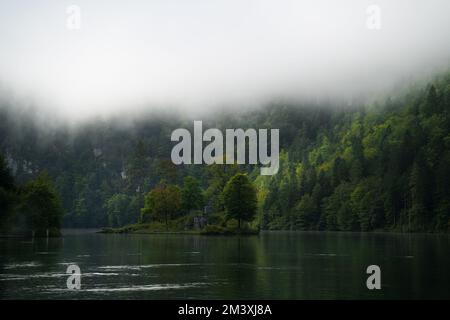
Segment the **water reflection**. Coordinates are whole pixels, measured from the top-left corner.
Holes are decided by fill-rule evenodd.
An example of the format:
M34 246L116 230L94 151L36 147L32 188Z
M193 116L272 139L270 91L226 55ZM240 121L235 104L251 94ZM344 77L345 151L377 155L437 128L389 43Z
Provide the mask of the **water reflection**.
M71 231L60 239L37 239L30 241L15 239L0 239L0 298L106 298L129 299L185 298L300 299L347 299L370 298L405 299L410 298L449 298L450 240L449 235L421 235L295 232L272 232L250 237L211 237L187 235L109 235ZM77 264L82 270L82 291L71 291L66 288L66 267L71 264ZM382 290L370 291L365 286L367 265L378 264L382 271Z

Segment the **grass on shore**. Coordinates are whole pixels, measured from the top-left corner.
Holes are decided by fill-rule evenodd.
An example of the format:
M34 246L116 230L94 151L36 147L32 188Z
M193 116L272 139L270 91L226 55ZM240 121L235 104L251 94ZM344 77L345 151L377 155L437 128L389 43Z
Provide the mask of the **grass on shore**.
M143 223L138 223L116 228L105 228L100 231L100 233L130 234L159 234L163 233L168 234L187 234L210 235L255 235L259 234L259 229L251 227L246 223L240 230L234 222L223 225L213 224L209 224L202 228L194 228L191 226L187 226L176 220L169 221L167 226L163 223L159 222Z

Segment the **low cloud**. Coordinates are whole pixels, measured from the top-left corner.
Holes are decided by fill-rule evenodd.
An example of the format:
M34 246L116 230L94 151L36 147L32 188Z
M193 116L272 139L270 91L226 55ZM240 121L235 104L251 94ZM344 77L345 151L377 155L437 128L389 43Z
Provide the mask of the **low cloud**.
M159 109L174 110L189 114L231 106L255 106L278 98L291 99L351 99L373 95L402 83L449 68L450 46L450 2L446 0L423 0L368 1L354 0L332 1L261 0L127 1L32 1L0 2L0 87L17 101L30 101L44 111L60 114L70 119L81 119L102 115L119 115ZM371 28L369 20L374 13L368 6L379 8L379 28ZM71 28L74 11L66 11L71 4L79 8L79 28Z

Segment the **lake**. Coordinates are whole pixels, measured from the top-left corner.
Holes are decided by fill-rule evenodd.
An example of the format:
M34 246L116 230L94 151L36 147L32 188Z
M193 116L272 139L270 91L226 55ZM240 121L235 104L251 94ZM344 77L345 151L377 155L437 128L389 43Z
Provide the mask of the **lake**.
M264 232L257 236L238 237L165 234L146 235L98 234L91 230L64 230L64 237L57 239L0 239L0 299L225 299L434 299L450 298L450 235L443 235L368 233L312 232ZM366 267L373 264L381 266L381 290L368 290L366 286ZM81 270L81 290L67 290L67 265L77 264Z

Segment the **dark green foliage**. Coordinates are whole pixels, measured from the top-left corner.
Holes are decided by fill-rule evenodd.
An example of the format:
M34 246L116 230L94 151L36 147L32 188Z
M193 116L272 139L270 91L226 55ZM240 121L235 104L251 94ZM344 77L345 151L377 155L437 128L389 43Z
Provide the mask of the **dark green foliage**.
M368 107L359 111L343 111L344 116L336 120L332 128L318 129L316 139L304 148L304 157L294 164L289 160L289 166L294 165L301 169L296 178L300 187L297 193L294 209L280 225L281 219L276 219L278 228L296 228L310 230L332 230L355 231L386 230L417 232L450 231L450 225L450 157L450 120L449 113L445 111L448 106L448 95L450 86L449 75L437 79L425 92L414 92L399 100L388 100L385 106ZM282 183L278 186L272 182L268 185L263 209L268 217L274 212L283 212L283 208L278 205L274 199L281 198L283 202L287 202L284 180L294 178L291 172L281 169L279 175L271 179ZM285 167L287 163L282 163L280 167Z
M39 174L37 178L28 182L22 186L16 187L14 180L2 156L0 154L0 231L7 234L11 233L26 234L38 236L59 236L63 213L63 209L58 195L50 177L45 171Z
M141 209L141 222L160 221L165 223L167 230L169 220L176 218L179 214L181 209L181 191L179 187L175 185L170 185L165 182L161 182L145 196L144 208Z
M181 191L182 199L182 208L184 212L188 213L192 210L198 210L203 209L204 201L202 192L199 181L191 176L189 176L184 179L184 183L183 187Z
M25 184L20 190L20 203L18 211L25 219L27 228L34 232L35 236L45 236L48 230L50 236L59 236L59 232L63 214L63 209L50 177L46 172L42 172L36 179Z
M9 169L7 167L6 162L3 156L0 153L0 187L6 190L13 190L14 188L14 181Z
M241 229L241 221L251 221L254 217L256 213L257 207L256 191L246 174L238 173L228 181L223 191L223 195L227 219L236 219L238 222L238 229Z
M295 229L305 230L314 229L317 223L318 212L318 208L311 196L307 194L307 195L303 196L302 198L294 209L294 213L296 218L295 223Z
M37 173L47 169L55 180L55 187L66 213L63 224L69 227L93 227L136 223L141 207L144 220L164 220L186 215L191 211L205 208L206 214L223 216L227 206L223 191L230 179L240 172L256 187L257 213L246 219L267 229L341 230L356 231L449 232L450 225L450 73L435 78L433 83L405 94L392 93L394 97L370 106L341 107L338 102L332 105L275 103L267 107L238 114L224 114L215 119L203 119L204 128L278 128L280 132L280 171L273 177L261 177L256 166L246 165L174 166L170 160L170 133L174 128L192 128L192 122L174 117L143 117L134 121L132 126L120 125L113 122L95 122L86 124L74 135L62 127L50 133L42 130L26 114L16 118L13 107L4 109L0 121L0 149L7 157L18 186L34 179ZM17 201L13 199L17 193L4 160L0 160L0 195L1 223L7 221L6 216L13 217ZM155 210L154 197L170 185L174 195L176 210ZM166 187L157 184L162 180L166 181ZM176 193L175 186L183 186ZM152 197L148 193L156 189ZM241 212L235 206L233 212Z
M137 196L131 197L125 194L115 194L105 202L105 207L108 217L108 227L119 227L128 224L136 223L139 217L139 213L141 206L139 200Z
M224 190L226 184L230 178L239 172L239 167L236 165L222 165L215 164L207 166L206 171L208 179L208 187L205 192L205 198L207 202L206 204L215 212L224 212L225 209L222 191Z
M15 201L15 187L12 175L7 167L6 162L0 153L0 228L4 227L7 223L7 222L10 217L13 205Z

